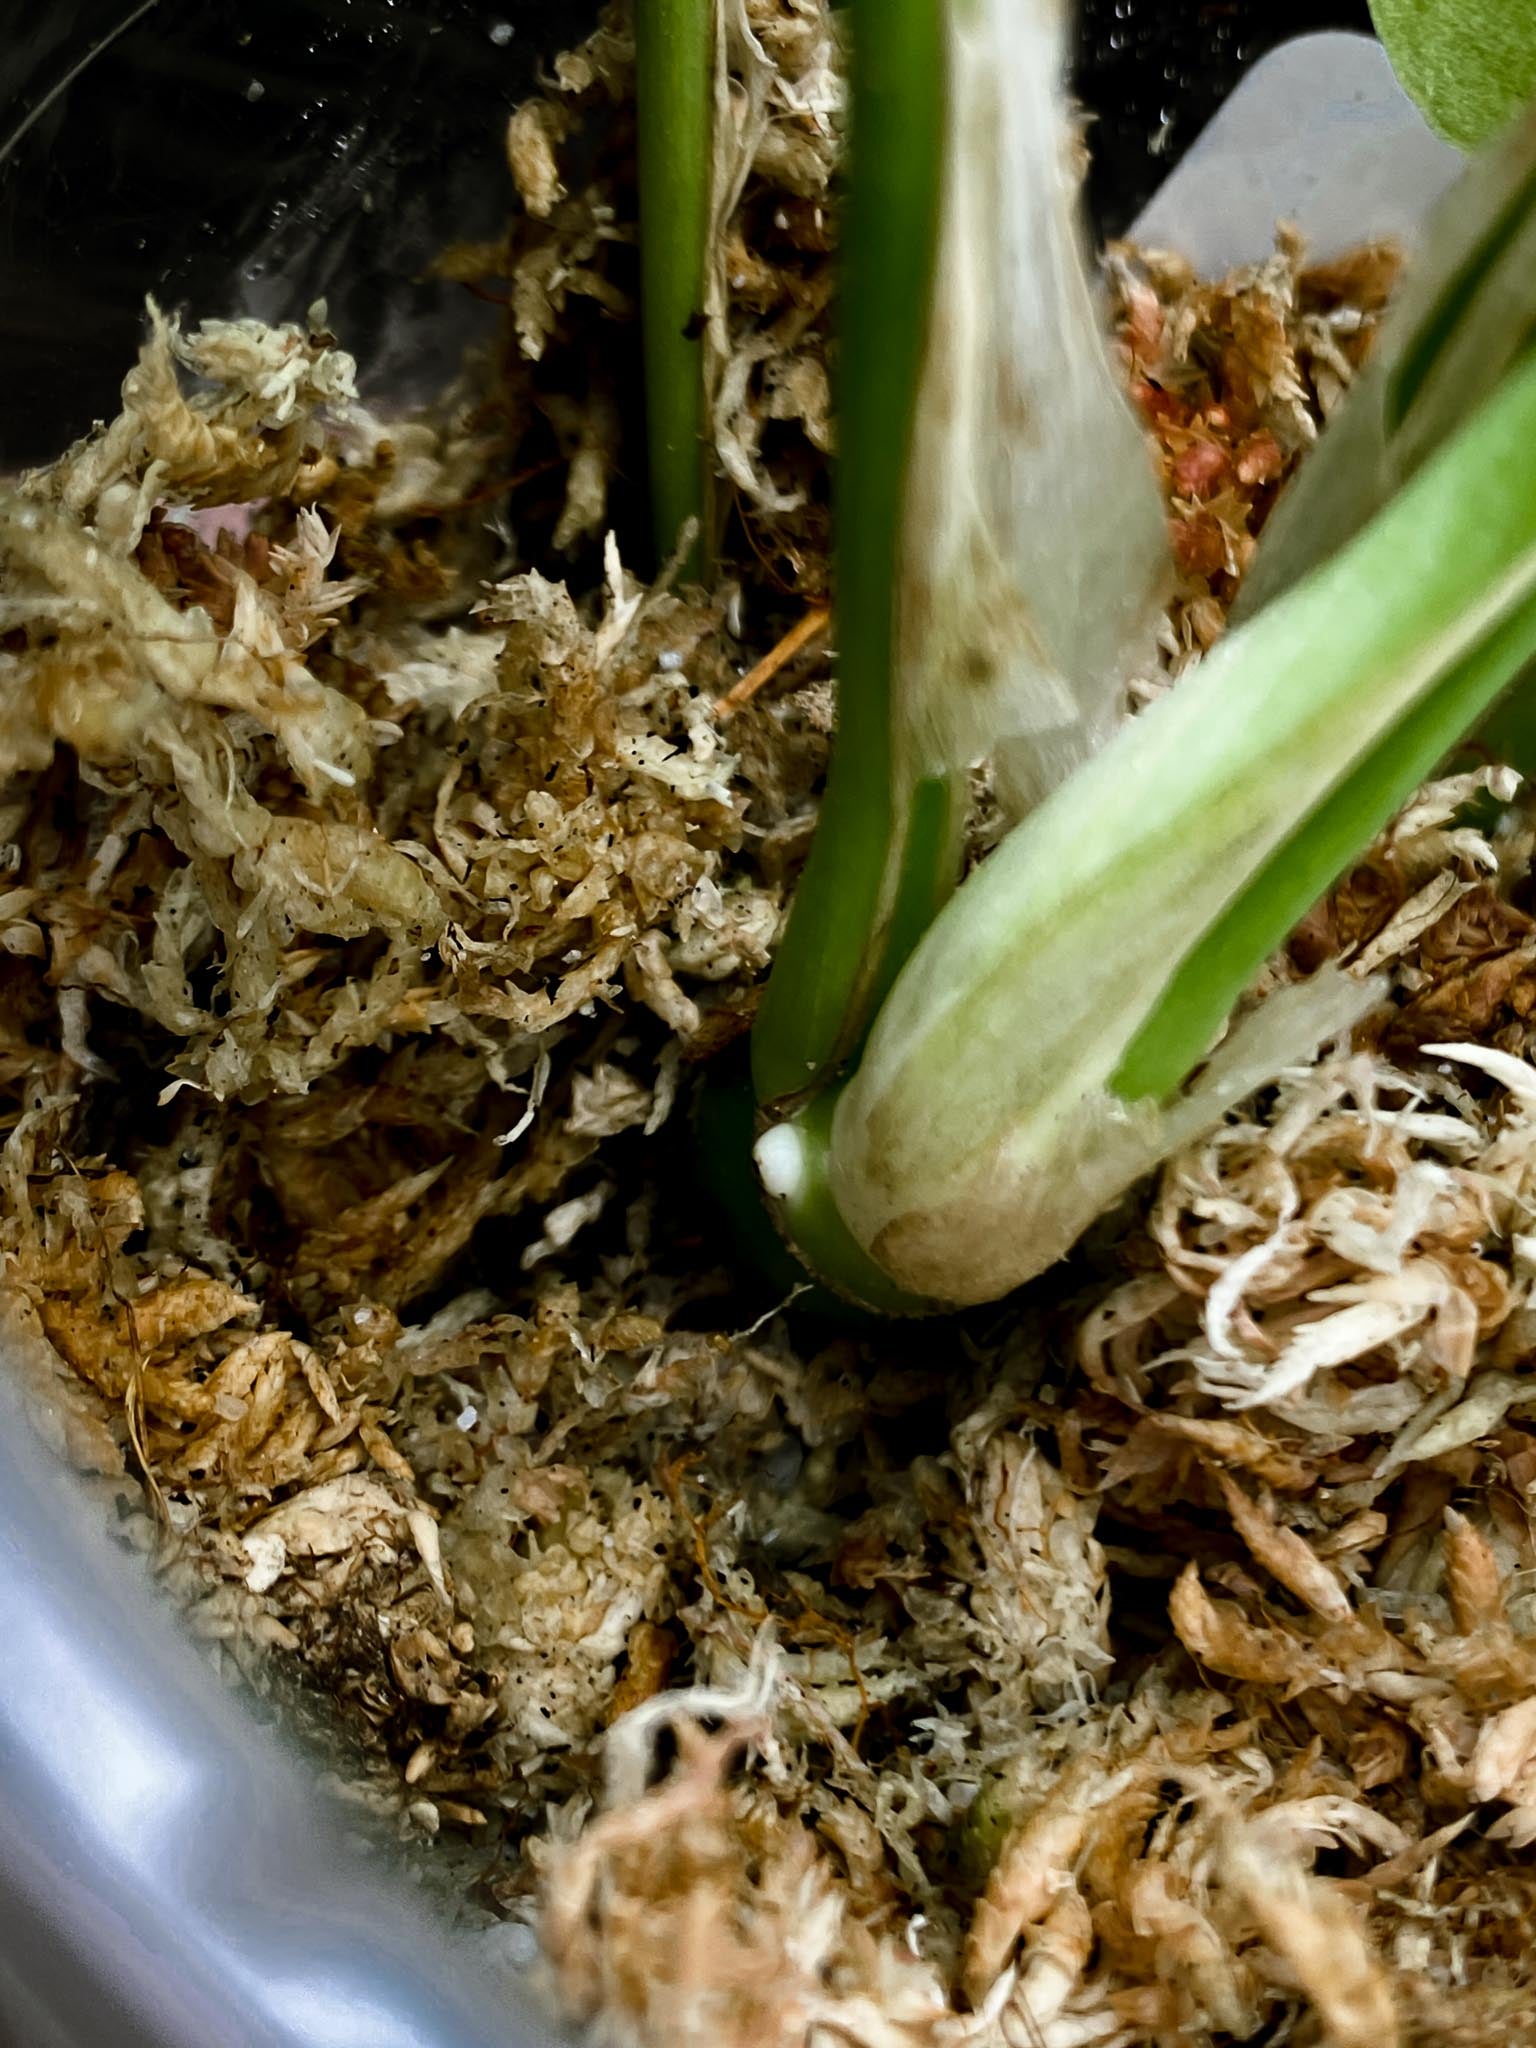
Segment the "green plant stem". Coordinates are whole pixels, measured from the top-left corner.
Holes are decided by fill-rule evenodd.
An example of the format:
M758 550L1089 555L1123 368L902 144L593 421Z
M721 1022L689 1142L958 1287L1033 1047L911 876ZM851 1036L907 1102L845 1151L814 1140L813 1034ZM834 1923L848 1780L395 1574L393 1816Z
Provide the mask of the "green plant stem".
M1169 695L1133 722L1014 831L946 906L897 981L834 1112L830 1147L804 1149L807 1168L821 1160L835 1205L862 1250L907 1291L954 1300L987 1300L1043 1268L1142 1173L1226 1106L1205 1092L1188 1108L1182 1094L1232 1003L1289 928L1536 651L1536 365L1529 358L1342 554L1226 641ZM1330 993L1314 1037L1304 1004L1292 1017L1277 1063L1304 1056L1341 1018ZM1234 1101L1277 1069L1253 1072L1250 1056Z
M826 1281L838 1300L886 1317L906 1318L931 1314L943 1304L899 1288L853 1237L832 1196L828 1175L832 1127L839 1091L834 1087L811 1099L794 1118L771 1128L758 1142L755 1154L762 1180L772 1201L779 1229L804 1271Z
M927 343L942 172L945 54L939 0L852 0L852 170L841 230L837 385L839 456L835 478L838 725L834 757L814 843L753 1035L753 1077L761 1102L793 1098L820 1084L852 1057L881 997L955 879L955 818L951 789L943 777L903 786L894 742L892 696L903 511L914 414Z
M1234 1004L1262 965L1379 829L1465 734L1478 712L1536 652L1536 610L1528 604L1493 630L1311 815L1182 964L1131 1044L1113 1078L1113 1090L1127 1101L1171 1095L1208 1049Z
M670 558L691 521L698 536L683 566L687 577L703 574L711 550L703 321L712 170L713 74L715 0L635 0L642 336L654 546L659 563Z

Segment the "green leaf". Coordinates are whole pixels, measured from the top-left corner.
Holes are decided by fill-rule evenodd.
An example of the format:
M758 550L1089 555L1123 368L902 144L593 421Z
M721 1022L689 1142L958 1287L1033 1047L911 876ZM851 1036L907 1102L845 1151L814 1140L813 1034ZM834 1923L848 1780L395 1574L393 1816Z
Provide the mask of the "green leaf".
M1373 22L1405 89L1440 133L1460 147L1471 149L1497 134L1536 93L1536 0L1370 0Z

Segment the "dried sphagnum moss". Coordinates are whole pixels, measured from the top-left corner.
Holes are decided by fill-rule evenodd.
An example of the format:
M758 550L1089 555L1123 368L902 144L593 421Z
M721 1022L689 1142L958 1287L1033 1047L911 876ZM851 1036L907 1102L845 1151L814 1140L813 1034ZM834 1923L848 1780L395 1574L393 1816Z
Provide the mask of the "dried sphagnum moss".
M356 1738L352 1785L412 1830L470 1829L501 1911L537 1921L559 2002L609 2042L958 2048L959 2043L1500 2042L1530 2037L1528 1844L1536 1837L1535 1375L1532 814L1503 770L1431 786L1306 922L1273 979L1337 958L1391 978L1392 1001L1361 1034L1243 1108L1091 1246L1063 1292L977 1320L847 1336L780 1315L741 1330L657 1167L691 1070L744 1029L809 822L825 684L716 723L712 699L777 632L773 588L823 589L825 198L835 148L836 46L820 0L748 0L734 45L751 159L725 238L721 454L739 490L742 597L642 590L610 551L589 595L552 580L558 551L604 529L621 420L599 359L627 310L629 49L615 16L508 138L522 206L503 246L452 259L511 292L506 350L430 418L385 427L351 402L352 366L324 330L153 324L119 418L11 495L0 514L4 884L0 899L0 1206L9 1355L66 1456L147 1491L129 1518L196 1628L260 1684L296 1674ZM1387 258L1311 272L1286 242L1271 262L1216 287L1129 252L1113 268L1131 377L1163 456L1184 581L1169 627L1169 671L1215 638L1274 492L1353 370L1387 287ZM604 139L585 189L570 170L580 122ZM535 569L504 536L548 537Z

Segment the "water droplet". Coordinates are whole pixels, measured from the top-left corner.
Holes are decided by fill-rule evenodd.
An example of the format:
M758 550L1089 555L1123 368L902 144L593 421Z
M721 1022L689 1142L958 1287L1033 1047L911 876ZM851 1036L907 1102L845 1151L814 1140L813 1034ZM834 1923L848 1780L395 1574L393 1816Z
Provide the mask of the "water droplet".
M258 101L264 96L266 88L261 80L253 78L245 89L245 98L250 102L254 103Z
M515 33L514 23L502 19L492 24L488 31L490 41L498 47L504 47L513 40Z

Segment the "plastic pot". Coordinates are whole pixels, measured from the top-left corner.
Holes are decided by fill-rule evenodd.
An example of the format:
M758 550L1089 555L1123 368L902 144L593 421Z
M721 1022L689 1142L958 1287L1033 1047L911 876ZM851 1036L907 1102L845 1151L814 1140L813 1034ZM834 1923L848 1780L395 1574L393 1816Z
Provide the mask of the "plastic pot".
M446 237L488 230L506 199L484 142L528 83L539 55L578 32L585 10L515 0L475 4L306 6L285 0L238 14L217 0L152 0L135 8L56 7L13 20L0 67L0 473L50 453L107 411L138 340L144 291L209 312L289 315L322 294L378 389L402 401L438 382L464 339L464 295L416 282L422 260ZM222 1685L148 1589L141 1564L116 1553L101 1516L21 1417L0 1364L0 2043L70 2048L536 2048L538 2017L439 1926L433 1906L365 1853L318 1797L311 1766ZM1214 268L1263 253L1278 214L1293 214L1325 250L1377 231L1409 232L1456 165L1398 94L1378 48L1355 35L1291 43L1252 72L1143 217L1140 230ZM1123 231L1236 78L1286 27L1350 25L1364 10L1098 0L1086 12L1079 83L1100 116L1093 204L1104 227Z

